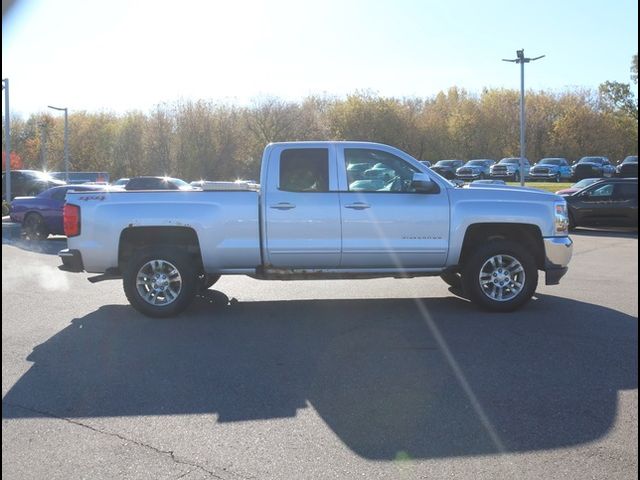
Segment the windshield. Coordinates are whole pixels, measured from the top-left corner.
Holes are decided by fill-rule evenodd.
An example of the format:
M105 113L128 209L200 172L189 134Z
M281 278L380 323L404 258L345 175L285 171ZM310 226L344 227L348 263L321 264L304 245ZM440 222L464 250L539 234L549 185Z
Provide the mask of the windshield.
M169 180L177 186L180 187L190 187L190 185L186 182L180 179L172 178L171 179L167 179Z
M435 166L443 166L447 167L454 166L454 165L459 162L455 160L440 160L442 161L438 161Z
M638 163L638 156L629 156L625 158L622 163L626 164L633 163Z
M576 183L571 187L573 188L584 188L600 180L599 178L588 178L580 181Z
M498 163L503 164L518 164L520 163L520 159L518 158L504 158Z
M561 165L564 163L562 159L556 158L546 158L541 160L540 159L539 165Z
M591 163L602 164L603 162L603 158L601 157L584 157L580 159L578 163Z
M50 181L55 179L48 173L40 171L31 171L30 174L31 175L39 179L39 180Z
M482 166L486 165L489 161L490 160L472 160L468 162L467 161L466 166Z

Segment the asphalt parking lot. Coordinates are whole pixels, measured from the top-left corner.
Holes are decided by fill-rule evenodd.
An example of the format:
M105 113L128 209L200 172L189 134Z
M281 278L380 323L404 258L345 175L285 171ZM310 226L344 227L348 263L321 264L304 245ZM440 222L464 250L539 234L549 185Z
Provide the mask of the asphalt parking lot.
M244 277L224 277L182 316L167 320L147 319L128 306L119 281L90 284L86 275L60 272L56 252L65 245L64 239L49 239L36 247L3 237L2 256L2 478L292 479L297 478L469 478L480 479L507 478L638 478L638 232L579 230L574 236L574 258L560 286L541 286L528 307L514 314L497 315L478 311L467 302L452 295L439 278L306 282L262 282Z

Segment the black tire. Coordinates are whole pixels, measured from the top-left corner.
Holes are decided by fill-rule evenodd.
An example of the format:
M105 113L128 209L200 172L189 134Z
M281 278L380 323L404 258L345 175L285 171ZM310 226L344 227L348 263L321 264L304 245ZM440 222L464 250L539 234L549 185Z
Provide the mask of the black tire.
M460 272L454 272L448 271L443 273L439 276L445 283L456 289L462 289L462 278Z
M472 302L485 309L497 312L509 312L518 309L528 302L536 290L538 281L538 272L535 260L532 254L518 243L507 240L493 240L479 246L466 260L462 273L462 281L465 293ZM514 281L511 285L513 287L519 279L522 285L520 290L516 293L509 289L510 280L506 281L505 288L500 287L501 291L506 290L513 298L502 300L491 298L489 288L493 288L493 284L486 288L481 285L480 275L488 261L497 256L510 257L518 262L522 268L523 275L512 273Z
M202 292L208 289L216 283L220 279L221 275L213 275L201 273L198 277L198 288L200 292Z
M577 225L576 224L575 219L572 213L570 211L568 215L569 219L569 223L568 227L569 231L574 231Z
M194 259L185 252L164 247L152 247L135 251L123 273L123 287L127 298L132 306L141 313L147 316L160 318L175 316L187 308L195 296L198 286L198 275ZM138 275L147 264L154 260L164 263L160 265L171 265L167 267L159 268L156 273L166 272L167 287L174 285L170 294L159 293L155 295L151 292L149 284L143 285L138 290L137 279ZM178 272L180 280L180 287L176 294L177 282L170 282L172 271L171 266ZM153 305L143 297L141 292L148 288L150 300L159 302ZM169 297L175 294L174 299ZM149 283L152 275L149 275Z
M515 182L519 182L520 180L520 176L519 172L515 172L514 174L514 178L513 181Z
M49 232L42 216L37 213L30 213L23 220L22 232L25 239L32 241L40 241L45 240L48 236Z
M560 183L561 182L561 178L560 174L557 174L555 178L556 183Z

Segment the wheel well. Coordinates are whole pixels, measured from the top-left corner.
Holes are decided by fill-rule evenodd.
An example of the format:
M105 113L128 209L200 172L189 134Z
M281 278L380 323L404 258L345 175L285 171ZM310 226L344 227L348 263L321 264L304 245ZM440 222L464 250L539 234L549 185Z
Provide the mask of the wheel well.
M198 267L198 271L203 270L201 251L197 234L192 228L186 227L131 227L123 230L120 236L118 259L118 266L120 271L124 271L124 266L136 249L156 246L160 247L163 246L181 249L185 251L192 256Z
M545 257L544 248L541 231L537 226L528 224L500 223L488 223L484 224L475 224L468 227L465 233L459 264L464 264L465 256L480 244L496 239L507 240L511 240L519 243L533 253L537 267L540 269L544 268Z

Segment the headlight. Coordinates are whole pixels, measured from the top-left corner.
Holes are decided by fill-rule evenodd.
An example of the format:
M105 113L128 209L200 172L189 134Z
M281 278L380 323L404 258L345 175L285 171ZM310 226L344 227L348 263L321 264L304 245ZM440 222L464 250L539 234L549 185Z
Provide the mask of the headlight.
M555 235L568 235L569 222L568 211L566 202L555 202Z

